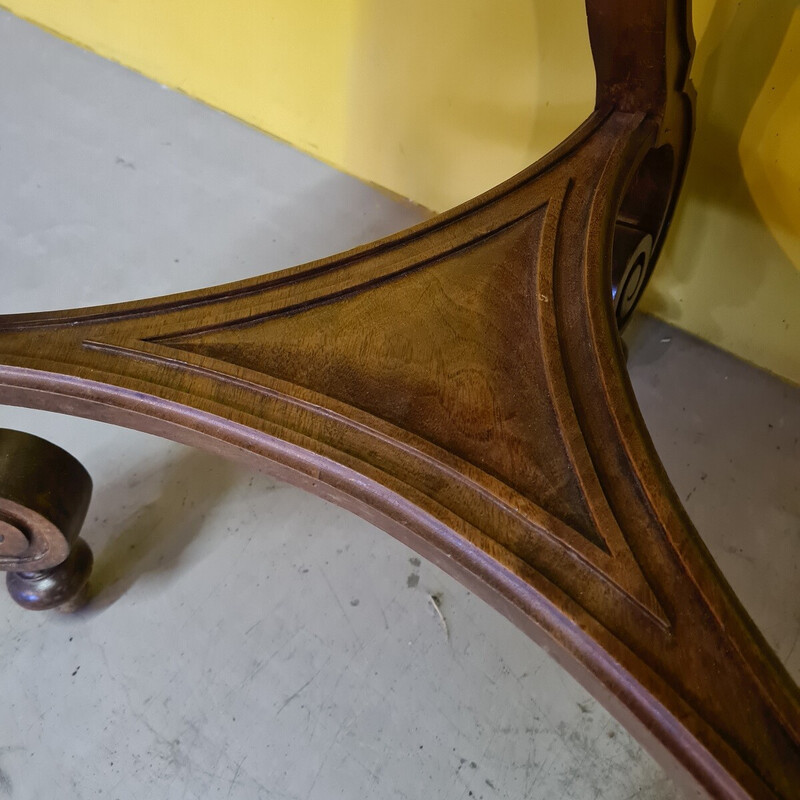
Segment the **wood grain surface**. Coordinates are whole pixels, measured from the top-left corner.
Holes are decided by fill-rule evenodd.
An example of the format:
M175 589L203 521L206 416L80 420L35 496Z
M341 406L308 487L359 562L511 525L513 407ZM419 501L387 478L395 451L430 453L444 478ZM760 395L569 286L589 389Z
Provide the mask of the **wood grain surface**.
M635 305L663 241L688 156L692 105L686 82L691 50L685 4L676 0L588 0L589 24L598 77L597 109L581 128L540 162L487 193L420 226L342 255L238 283L146 301L83 310L0 317L0 400L128 425L246 461L353 510L404 541L474 590L542 644L605 703L662 760L712 797L797 798L800 785L800 698L790 679L731 592L692 526L662 469L636 405L626 373L618 330Z

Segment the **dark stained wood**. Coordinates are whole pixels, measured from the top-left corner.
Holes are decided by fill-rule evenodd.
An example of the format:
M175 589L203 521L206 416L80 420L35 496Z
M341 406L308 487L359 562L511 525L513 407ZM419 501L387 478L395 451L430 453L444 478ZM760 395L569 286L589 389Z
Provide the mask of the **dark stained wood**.
M477 199L405 232L348 253L239 283L147 301L82 310L0 318L0 401L105 420L154 433L252 463L354 511L402 540L478 593L539 642L608 706L663 762L714 798L797 798L800 794L800 696L720 574L670 486L639 413L625 369L618 329L633 308L661 246L683 175L691 139L692 101L685 84L691 55L686 5L678 0L588 0L589 27L598 76L597 108L583 126L541 161Z
M88 599L88 582L93 564L93 556L91 550L85 540L78 538L71 546L66 559L57 565L47 569L30 572L7 572L7 587L10 595L18 605L30 610L44 610L57 609L63 612L73 612L83 607Z
M91 499L92 481L84 467L70 454L53 444L33 435L0 428L0 570L7 570L7 586L13 599L25 608L39 610L59 607L73 611L79 604L79 598L88 581L93 561L89 546L78 537Z

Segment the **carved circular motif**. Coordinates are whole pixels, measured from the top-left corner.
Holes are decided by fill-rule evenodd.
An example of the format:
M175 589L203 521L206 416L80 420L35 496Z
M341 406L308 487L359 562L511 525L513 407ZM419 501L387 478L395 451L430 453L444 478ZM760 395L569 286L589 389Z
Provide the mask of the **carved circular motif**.
M54 566L65 559L69 551L69 544L57 526L38 513L6 498L0 498L0 558L0 570L11 571L40 570Z

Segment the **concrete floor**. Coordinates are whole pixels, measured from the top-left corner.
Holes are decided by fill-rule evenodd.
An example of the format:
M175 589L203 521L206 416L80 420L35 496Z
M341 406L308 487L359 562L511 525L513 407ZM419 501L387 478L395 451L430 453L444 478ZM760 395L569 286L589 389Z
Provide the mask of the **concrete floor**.
M95 494L84 534L95 550L94 600L78 616L27 613L0 598L0 798L289 798L537 798L670 800L680 796L661 770L599 705L510 624L434 567L368 524L313 497L210 456L141 434L50 414L0 407L0 426L32 431L65 447L81 459L95 478ZM0 272L4 281L0 312L26 311L127 299L221 282L310 259L406 226L424 216L420 210L385 196L227 117L0 13ZM639 318L628 332L631 374L651 432L675 484L719 563L794 677L800 679L800 391L651 319ZM429 599L438 593L446 629Z

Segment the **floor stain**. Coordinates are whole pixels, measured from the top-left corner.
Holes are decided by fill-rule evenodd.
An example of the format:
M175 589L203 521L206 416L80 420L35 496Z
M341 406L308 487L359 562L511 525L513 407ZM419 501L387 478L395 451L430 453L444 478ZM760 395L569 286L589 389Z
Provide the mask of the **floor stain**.
M0 794L3 794L9 797L13 796L13 783L9 775L4 770L0 769Z

